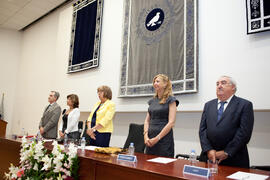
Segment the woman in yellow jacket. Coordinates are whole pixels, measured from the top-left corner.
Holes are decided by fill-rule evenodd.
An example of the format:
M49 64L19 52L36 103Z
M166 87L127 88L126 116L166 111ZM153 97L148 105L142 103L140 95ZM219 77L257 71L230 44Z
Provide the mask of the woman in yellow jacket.
M87 124L87 133L90 137L90 144L89 142L87 143L94 146L105 147L109 147L110 140L111 134L113 131L113 119L115 112L115 104L111 101L112 97L112 93L111 89L107 86L100 86L97 90L100 101L97 102L94 106L89 116Z

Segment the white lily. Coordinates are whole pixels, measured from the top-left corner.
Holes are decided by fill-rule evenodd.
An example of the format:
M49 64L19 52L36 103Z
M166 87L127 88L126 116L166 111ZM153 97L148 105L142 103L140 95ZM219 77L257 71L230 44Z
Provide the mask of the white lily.
M43 165L42 170L47 170L52 167L51 166L52 159L48 157L50 156L47 155L43 157L41 161L44 162L44 167Z
M11 175L11 179L15 178L16 180L17 176L17 172L19 171L19 168L14 166L12 163L9 169L10 173L9 174Z
M36 162L33 169L37 171L38 169L38 164Z
M55 163L54 172L60 172L61 167L62 169L62 165L61 161L57 160L59 159L54 159L54 165Z

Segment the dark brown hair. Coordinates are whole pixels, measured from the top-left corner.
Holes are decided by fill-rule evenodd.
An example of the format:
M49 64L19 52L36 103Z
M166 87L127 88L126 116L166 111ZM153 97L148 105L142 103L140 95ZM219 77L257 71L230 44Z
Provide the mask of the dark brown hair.
M71 94L67 96L67 99L70 99L73 105L73 108L78 108L79 106L79 99L77 95L75 94Z

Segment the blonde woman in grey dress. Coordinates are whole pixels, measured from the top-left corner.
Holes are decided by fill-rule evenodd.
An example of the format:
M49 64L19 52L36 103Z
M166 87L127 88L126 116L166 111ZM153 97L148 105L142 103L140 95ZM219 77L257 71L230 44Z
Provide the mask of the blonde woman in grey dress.
M159 74L154 77L153 82L153 86L155 90L155 94L153 98L148 101L149 106L144 125L144 141L146 145L146 154L150 154L160 156L170 157L174 157L174 146L173 129L175 122L177 106L178 106L179 102L172 94L172 86L171 82L167 76L163 74Z

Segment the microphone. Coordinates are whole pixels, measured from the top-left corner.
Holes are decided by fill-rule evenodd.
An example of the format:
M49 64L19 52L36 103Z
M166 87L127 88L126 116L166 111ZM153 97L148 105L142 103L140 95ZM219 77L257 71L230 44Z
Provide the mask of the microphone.
M63 116L65 114L66 110L67 109L63 109L62 114Z

